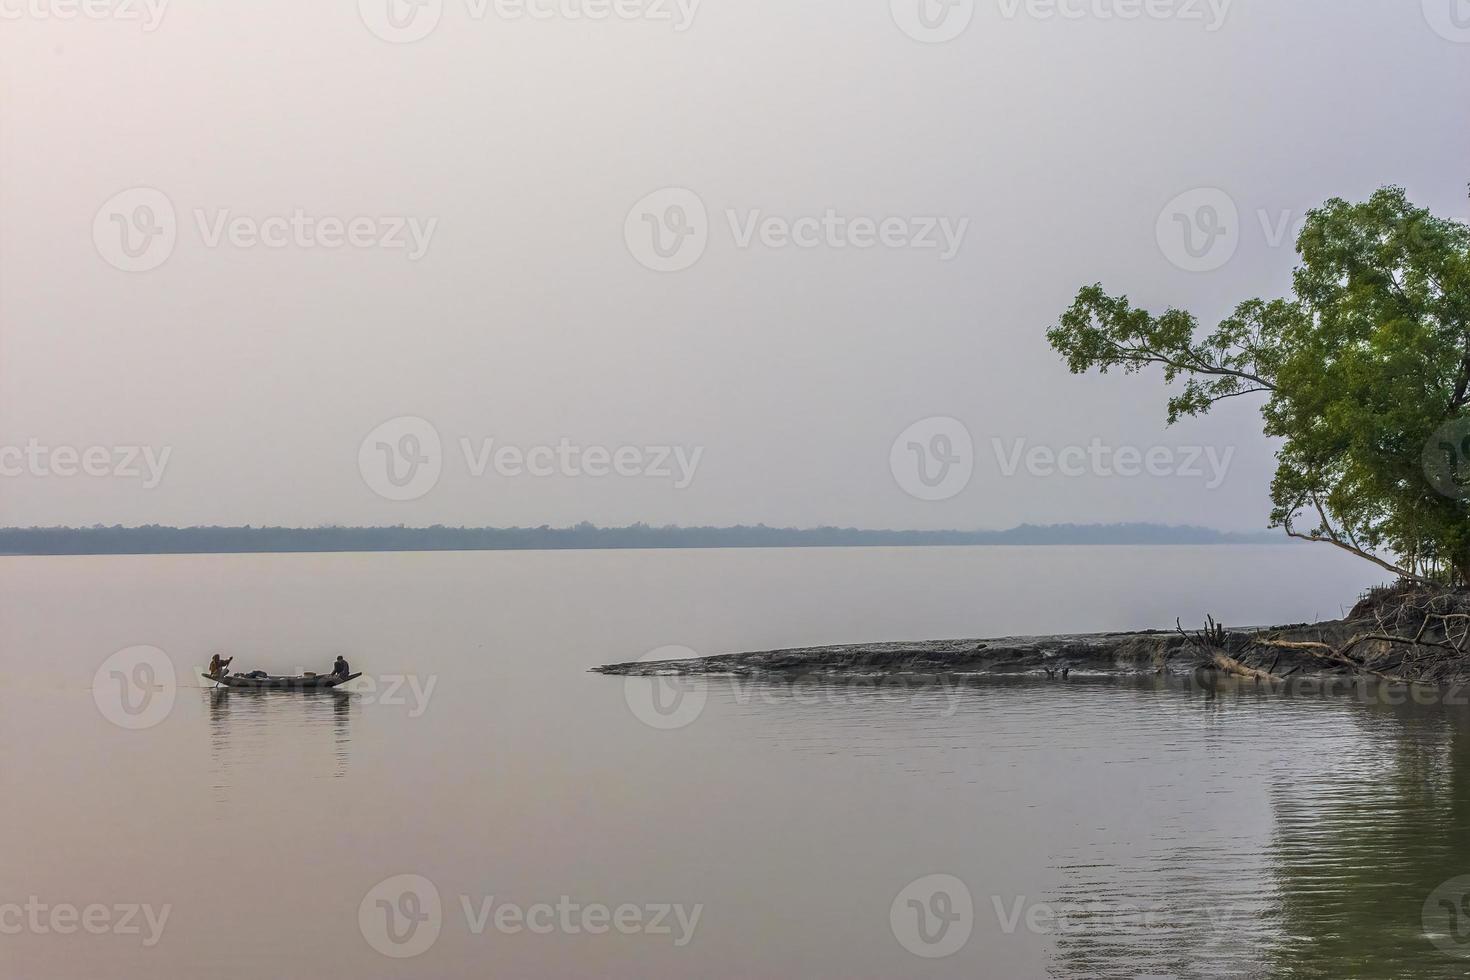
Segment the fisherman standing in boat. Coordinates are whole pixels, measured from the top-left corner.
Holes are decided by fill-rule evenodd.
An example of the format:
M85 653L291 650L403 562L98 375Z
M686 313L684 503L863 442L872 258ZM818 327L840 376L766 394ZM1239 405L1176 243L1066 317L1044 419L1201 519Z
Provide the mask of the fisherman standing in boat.
M348 663L343 656L339 654L333 666L332 676L339 677L346 679L350 674L350 669Z
M216 652L213 656L210 663L208 672L210 677L218 679L222 678L228 674L227 669L232 662L234 658L222 658L220 654Z

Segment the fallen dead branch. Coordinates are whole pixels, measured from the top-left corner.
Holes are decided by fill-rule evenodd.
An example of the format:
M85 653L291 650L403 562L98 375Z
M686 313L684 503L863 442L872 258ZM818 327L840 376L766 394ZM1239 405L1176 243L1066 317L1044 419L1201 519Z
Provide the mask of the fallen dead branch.
M1227 634L1223 626L1215 621L1212 616L1207 616L1206 629L1197 632L1192 636L1183 630L1181 621L1176 618L1176 628L1189 644L1201 650L1206 656L1207 660L1205 665L1228 674L1249 679L1256 682L1274 682L1284 680L1269 670L1264 670L1246 665L1227 652Z

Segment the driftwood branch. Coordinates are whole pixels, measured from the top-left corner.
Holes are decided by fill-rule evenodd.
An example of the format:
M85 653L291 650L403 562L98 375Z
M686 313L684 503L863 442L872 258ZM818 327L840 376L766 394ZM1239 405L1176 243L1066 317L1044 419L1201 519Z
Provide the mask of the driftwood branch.
M1257 645L1273 649L1301 651L1322 660L1347 668L1353 672L1372 676L1385 680L1409 684L1424 683L1413 679L1386 673L1372 668L1363 662L1348 656L1348 651L1362 642L1372 640L1398 644L1415 645L1416 641L1408 638L1381 634L1359 634L1340 647L1334 647L1325 643L1310 641L1289 641L1273 639L1255 639ZM1439 643L1425 643L1430 646L1453 648Z
M1284 680L1273 673L1275 666L1274 661L1270 671L1248 666L1226 651L1226 633L1223 625L1216 622L1212 615L1207 617L1205 630L1196 632L1192 637L1184 631L1181 621L1176 618L1176 628L1188 643L1202 650L1206 656L1206 666L1234 676L1238 676L1257 682L1271 682Z

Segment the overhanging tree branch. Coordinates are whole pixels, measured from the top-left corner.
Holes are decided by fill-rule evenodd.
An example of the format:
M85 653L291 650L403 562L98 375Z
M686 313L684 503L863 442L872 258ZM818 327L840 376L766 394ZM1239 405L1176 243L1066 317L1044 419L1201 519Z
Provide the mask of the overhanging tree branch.
M1320 534L1307 534L1293 530L1289 515L1282 523L1285 533L1290 537L1306 541L1329 544L1374 564L1402 578L1430 585L1431 580L1402 567L1389 562L1378 556L1342 539L1329 520L1317 496L1314 492L1309 498L1317 512L1321 521Z

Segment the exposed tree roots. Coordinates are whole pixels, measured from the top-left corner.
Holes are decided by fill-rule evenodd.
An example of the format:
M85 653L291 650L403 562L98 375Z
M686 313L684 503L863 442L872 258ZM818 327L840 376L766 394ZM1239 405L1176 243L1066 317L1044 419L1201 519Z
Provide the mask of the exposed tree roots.
M1301 657L1316 661L1332 671L1406 684L1437 684L1452 676L1463 676L1470 665L1470 593L1408 580L1367 593L1343 622L1320 626L1318 639L1303 639L1300 630L1248 633L1227 631L1210 616L1204 629L1188 634L1176 620L1176 626L1190 648L1201 655L1200 667L1261 682L1280 681L1302 667ZM1278 674L1277 667L1285 657L1298 662L1291 670Z

